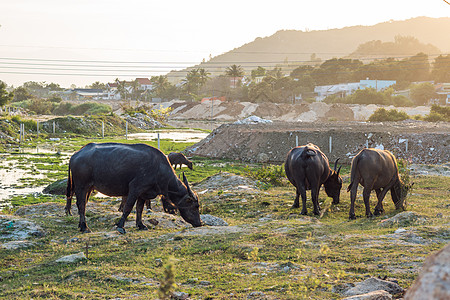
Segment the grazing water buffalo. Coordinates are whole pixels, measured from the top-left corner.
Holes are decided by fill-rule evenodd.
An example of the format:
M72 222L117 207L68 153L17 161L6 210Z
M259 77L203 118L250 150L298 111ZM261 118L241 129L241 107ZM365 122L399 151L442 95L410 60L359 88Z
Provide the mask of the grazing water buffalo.
M196 227L201 225L198 197L190 188L187 180L183 173L183 182L177 177L167 158L160 150L144 144L97 143L90 143L83 147L70 158L68 174L66 214L70 214L71 202L74 192L77 199L77 205L80 217L79 226L81 232L90 232L85 219L85 209L90 194L94 189L108 196L126 196L126 201L121 219L116 223L118 232L125 233L124 226L127 217L136 202L136 226L142 230L148 229L142 222L142 213L145 200L162 195L171 201L178 209L183 219Z
M392 153L386 150L381 150L369 148L361 150L352 160L351 169L351 182L346 191L350 191L351 205L349 215L349 219L356 219L354 208L358 185L359 183L364 187L363 192L363 196L367 217L373 217L370 209L369 200L371 191L375 189L378 201L374 211L374 215L379 215L384 211L382 202L387 192L390 190L392 199L395 205L396 209L405 209L403 204L411 185L405 185L400 181L396 159Z
M296 197L292 208L299 208L299 195L302 199L302 208L301 215L307 215L306 200L306 190L311 190L311 195L314 208L314 215L320 215L320 209L318 199L319 189L323 183L327 195L333 198L333 204L339 204L340 191L342 186L342 180L339 174L341 167L336 171L337 163L339 159L337 159L334 166L334 170L330 170L328 159L315 144L309 144L291 149L288 154L285 164L285 172L289 180L296 188Z
M172 166L174 166L174 169L176 169L178 165L179 165L181 169L181 166L183 164L187 165L189 169L193 170L193 163L189 160L181 153L175 152L171 152L170 154L169 152L168 158Z

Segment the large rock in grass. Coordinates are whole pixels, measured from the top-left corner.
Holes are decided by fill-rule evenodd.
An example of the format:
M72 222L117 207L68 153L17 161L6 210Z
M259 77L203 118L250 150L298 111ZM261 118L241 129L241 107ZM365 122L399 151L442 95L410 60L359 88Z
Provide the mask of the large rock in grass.
M47 186L47 187L41 192L45 194L58 195L66 195L67 183L67 178L59 181L57 181Z
M362 282L356 283L354 287L351 288L344 292L344 296L352 296L364 294L379 290L383 290L393 295L401 293L405 290L398 285L399 284L389 281L383 280L376 278L370 278Z
M407 291L404 298L408 300L430 299L439 300L450 299L450 244L447 244L444 248L428 257L425 261L421 270L419 276L409 289Z
M422 224L426 223L426 221L425 217L419 215L411 211L404 211L406 212L401 212L390 218L381 221L378 225L381 227L405 226L409 226L417 224Z
M343 300L389 300L393 299L391 294L383 290L379 290L375 291L359 295L352 296L341 299Z

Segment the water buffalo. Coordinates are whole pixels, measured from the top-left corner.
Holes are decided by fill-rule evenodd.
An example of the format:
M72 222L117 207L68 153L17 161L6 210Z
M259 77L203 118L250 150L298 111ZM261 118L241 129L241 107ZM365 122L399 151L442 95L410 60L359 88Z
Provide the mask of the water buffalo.
M183 164L187 165L189 169L193 170L193 163L189 160L181 153L175 152L171 152L170 154L169 152L168 158L172 166L176 169L178 165L179 165L181 169L181 166Z
M349 219L356 219L354 208L358 185L359 183L364 187L363 192L363 197L366 210L366 216L371 217L373 216L370 210L369 200L371 191L375 189L378 201L374 211L374 215L379 215L384 211L382 202L387 192L390 190L392 199L395 205L396 209L405 209L403 203L408 191L410 187L403 184L399 177L398 169L396 160L393 154L386 150L381 150L369 148L361 150L352 160L351 169L351 182L346 192L350 191L351 205L349 215Z
M301 215L307 215L306 200L306 190L311 190L311 195L314 208L314 215L320 215L320 209L318 199L319 189L323 183L327 195L333 198L333 204L339 204L340 191L342 186L342 180L339 174L341 167L336 171L337 163L339 159L337 159L334 166L334 170L330 169L328 160L324 153L315 144L309 144L291 149L288 154L285 164L285 172L288 179L296 188L296 197L292 208L299 208L299 195L302 199L302 208Z
M159 149L143 144L98 143L90 143L83 147L70 158L68 173L66 214L71 214L71 200L75 192L77 200L77 205L80 217L79 226L81 232L90 232L85 220L85 210L90 194L94 189L108 196L126 196L126 201L121 219L116 223L118 232L125 233L124 226L127 217L136 202L136 226L142 230L148 229L142 222L142 215L145 199L153 199L159 195L166 197L178 208L183 219L196 227L201 225L198 197L190 188L187 180L183 173L183 182L177 177L166 156Z

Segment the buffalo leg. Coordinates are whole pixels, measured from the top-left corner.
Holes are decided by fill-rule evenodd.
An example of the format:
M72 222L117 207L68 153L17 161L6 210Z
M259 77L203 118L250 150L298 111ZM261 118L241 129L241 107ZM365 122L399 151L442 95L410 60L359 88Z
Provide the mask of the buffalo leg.
M85 215L85 211L88 200L90 194L90 190L87 190L84 189L80 190L76 190L75 194L76 194L77 201L76 202L78 210L79 216L79 227L81 232L84 233L90 233L91 231L87 225Z
M136 225L139 230L148 230L147 226L144 225L142 221L142 214L145 202L146 202L146 200L139 197L137 200L136 205Z
M127 200L124 206L122 217L116 225L119 232L124 234L125 233L125 229L123 228L126 220L128 216L132 210L133 207L136 202L137 198L137 194L133 193L130 192L127 198Z
M357 194L358 185L358 181L353 181L353 185L351 186L350 195L351 202L350 207L349 215L349 219L353 220L356 219L355 210L355 202Z
M71 215L72 215L71 209L72 203L72 196L73 198L72 194L70 197L67 197L65 209L65 212L66 216Z
M382 203L385 193L383 193L386 189L383 190L383 191L380 189L375 189L378 201L374 211L374 215L378 216L379 215L384 212L384 209Z
M148 210L151 210L151 199L146 199L145 202L145 204Z
M177 207L169 200L168 199L166 196L162 195L161 197L161 201L163 206L164 211L167 213L171 214L175 214L176 216L177 211Z
M127 200L127 196L122 196L122 200L121 202L118 210L119 212L123 212L123 208Z
M313 205L313 211L314 215L320 215L320 208L318 198L319 191L318 188L311 188L311 194Z
M371 187L365 186L363 190L363 195L364 203L366 211L366 217L371 218L369 217L373 217L373 216L370 209L370 205L369 198L370 200Z

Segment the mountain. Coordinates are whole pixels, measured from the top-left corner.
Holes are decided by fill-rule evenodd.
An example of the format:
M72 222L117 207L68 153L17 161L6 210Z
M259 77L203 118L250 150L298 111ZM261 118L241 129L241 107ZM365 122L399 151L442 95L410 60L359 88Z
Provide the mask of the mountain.
M401 21L389 21L370 26L354 26L337 29L308 31L294 30L281 30L270 36L263 38L259 37L250 42L221 55L214 57L210 60L190 68L204 68L214 76L224 74L225 68L233 64L241 65L247 74L258 66L270 69L278 65L282 67L284 72L288 72L299 65L315 63L336 57L346 57L357 50L359 45L376 40L383 42L394 42L396 36L414 37L424 44L430 44L430 49L439 49L443 54L450 53L450 17L440 18L419 17ZM171 71L168 76L171 81L180 81L188 71ZM431 57L442 53L427 53ZM398 57L398 53L392 56Z

